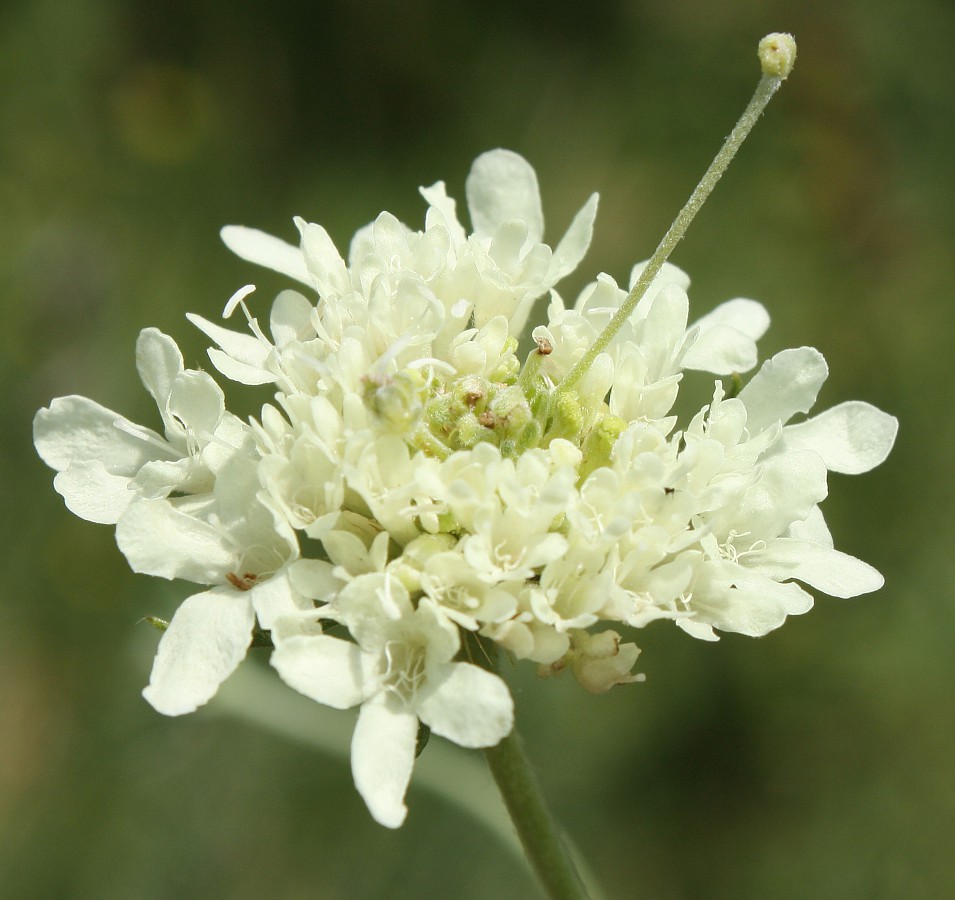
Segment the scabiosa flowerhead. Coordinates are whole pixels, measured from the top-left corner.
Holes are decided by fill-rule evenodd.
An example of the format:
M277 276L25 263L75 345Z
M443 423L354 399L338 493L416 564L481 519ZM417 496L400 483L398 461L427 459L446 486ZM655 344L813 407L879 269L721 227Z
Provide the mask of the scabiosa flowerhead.
M513 726L513 703L504 681L478 663L496 647L550 675L568 669L593 693L638 680L633 630L667 619L694 637L715 641L720 630L760 636L813 606L808 587L841 598L877 590L883 579L871 566L835 549L821 510L829 471L859 474L883 461L896 437L896 419L863 402L849 402L805 419L829 370L814 348L786 350L759 366L756 345L770 321L757 301L734 298L694 322L688 310L689 277L657 256L633 269L626 289L603 273L569 301L554 288L581 260L590 242L598 198L588 199L554 249L546 243L535 171L517 153L497 149L477 157L466 183L470 233L441 181L420 191L427 204L423 230L413 230L386 212L356 233L345 259L322 226L297 220L298 246L241 226L223 229L223 240L239 256L284 274L299 285L278 294L264 328L247 306L253 287L242 288L226 305L226 318L241 308L248 328L235 331L193 314L189 318L211 339L210 362L225 380L269 386L275 397L247 424L226 411L222 392L208 373L186 369L172 339L147 328L136 350L140 376L159 406L164 433L141 427L83 397L59 398L35 417L35 442L69 508L89 520L116 524L118 543L135 571L196 582L202 589L182 603L160 642L146 698L161 712L177 716L207 701L243 658L256 629L271 631L273 665L290 687L333 708L361 707L352 747L355 782L376 820L392 828L402 823L419 726L467 747L493 747ZM672 410L687 369L714 375L710 403L682 424ZM547 297L544 321L532 324L533 347L524 355L517 348L535 300Z

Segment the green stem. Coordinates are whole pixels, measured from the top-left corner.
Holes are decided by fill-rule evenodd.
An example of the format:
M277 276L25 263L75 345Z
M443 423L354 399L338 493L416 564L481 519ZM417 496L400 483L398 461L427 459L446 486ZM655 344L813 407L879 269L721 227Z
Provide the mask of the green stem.
M763 75L747 107L699 183L650 258L640 276L621 306L593 344L557 387L555 394L568 393L587 372L599 354L604 351L643 297L650 285L704 203L785 77Z
M586 900L588 894L555 822L547 808L518 733L513 731L498 744L485 751L491 772L499 788L528 858L551 900Z

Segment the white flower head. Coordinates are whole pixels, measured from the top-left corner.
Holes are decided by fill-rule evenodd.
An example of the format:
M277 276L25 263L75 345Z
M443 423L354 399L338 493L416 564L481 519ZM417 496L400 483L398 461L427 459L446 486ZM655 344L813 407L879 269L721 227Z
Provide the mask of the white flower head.
M714 640L720 630L760 636L813 606L811 589L844 598L876 590L882 578L871 566L835 549L820 507L828 494L828 471L861 474L884 460L895 440L896 419L863 402L846 402L806 419L829 369L812 347L784 351L758 367L757 343L770 319L758 301L732 298L701 318L690 317L689 277L657 256L633 268L627 291L603 272L567 307L553 288L581 262L592 237L597 195L586 201L554 249L546 244L537 178L529 162L507 150L479 155L465 183L470 234L441 181L420 190L427 206L421 231L384 212L355 235L344 258L324 228L297 218L298 246L249 228L228 226L221 235L236 255L290 277L299 289L280 292L263 327L252 313L253 286L242 287L226 305L226 318L241 309L245 332L189 315L213 343L208 356L221 377L247 385L268 385L273 395L257 419L245 424L226 411L224 393L205 371L187 370L173 341L152 328L143 332L136 350L140 377L159 407L162 433L141 427L84 397L60 397L36 415L35 442L69 508L86 519L115 525L118 544L135 571L201 585L176 611L159 647L146 697L161 712L178 716L208 701L263 632L271 632L272 664L288 685L322 704L359 710L352 746L354 782L376 820L390 828L402 824L420 726L465 747L492 747L512 730L513 704L504 680L481 665L498 654L535 662L548 675L569 667L584 688L597 693L641 679L631 672L640 650L620 632L668 620L696 638ZM711 402L682 424L672 410L688 369L715 375ZM531 323L535 348L523 358L519 343L535 300L551 295L544 322Z

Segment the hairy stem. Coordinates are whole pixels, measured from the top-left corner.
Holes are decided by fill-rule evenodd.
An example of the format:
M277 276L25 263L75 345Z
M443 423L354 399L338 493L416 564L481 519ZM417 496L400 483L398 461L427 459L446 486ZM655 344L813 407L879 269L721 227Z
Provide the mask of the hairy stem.
M492 775L497 783L526 854L548 895L553 900L586 900L588 894L575 865L570 851L564 842L555 821L548 810L518 733L514 730L497 745L487 749L485 753Z
M677 244L684 236L691 222L710 194L785 77L764 74L747 107L699 183L650 258L640 276L621 306L593 344L556 388L557 395L571 391L593 364L599 354L605 350L637 305Z

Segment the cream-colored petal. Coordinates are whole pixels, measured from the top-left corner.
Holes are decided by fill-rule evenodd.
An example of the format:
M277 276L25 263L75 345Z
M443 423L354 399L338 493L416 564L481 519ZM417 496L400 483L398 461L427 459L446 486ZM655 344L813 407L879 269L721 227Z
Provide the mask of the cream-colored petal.
M550 283L555 283L577 268L588 250L593 237L593 228L598 206L599 196L594 192L577 213L567 231L554 250Z
M863 401L848 401L831 408L802 423L786 427L783 433L785 446L795 449L810 449L822 456L829 470L847 474L859 474L869 471L886 459L894 443L898 429L898 419Z
M345 263L331 238L323 227L297 218L295 222L301 234L302 250L307 268L321 298L339 297L350 291L350 279Z
M314 285L307 271L302 253L298 247L259 230L241 226L231 225L221 229L220 234L223 241L230 250L242 259L286 275L310 287Z
M700 622L711 624L717 629L752 636L761 636L782 625L788 616L806 613L814 604L811 596L795 583L780 583L762 574L731 563L724 563L726 577L731 580L728 586L708 595L694 596L691 602Z
M271 347L251 335L237 333L211 322L196 314L187 313L187 319L216 343L222 350L210 349L209 356L216 368L230 379L246 384L259 384L274 381L276 377L267 370L267 361Z
M474 162L466 181L466 195L474 233L488 239L493 237L504 222L520 220L527 224L529 243L534 244L540 242L543 234L543 219L538 182L533 168L522 156L509 150L497 149L481 154Z
M176 458L179 454L156 432L131 423L121 415L85 397L72 395L54 399L48 408L40 409L34 419L33 428L34 442L40 456L48 466L59 471L65 469L74 461L85 463L99 461L112 474L133 476L146 461L159 458Z
M354 643L326 635L295 634L284 638L276 634L276 646L271 657L271 664L289 686L315 701L337 709L347 709L364 701L374 687L372 665L369 657Z
M68 509L83 520L103 524L115 524L137 495L130 487L130 478L109 473L100 461L75 461L56 475L53 482L55 490L63 497Z
M512 730L514 716L513 701L506 685L498 676L469 663L460 662L446 664L433 674L429 673L429 687L417 707L418 715L434 732L464 747L474 748L494 746ZM432 677L437 682L430 686Z
M751 435L756 435L777 422L785 424L796 413L808 411L814 403L821 387L828 375L828 368L822 354L813 348L803 347L782 351L766 362L740 392L739 398L747 407L747 427Z
M228 588L218 588L186 598L174 615L160 641L149 684L142 694L157 711L167 715L174 716L192 712L212 698L219 686L237 667L244 657L251 641L254 618L251 603L242 593Z
M316 335L310 319L315 307L305 296L294 290L284 290L278 294L272 306L270 318L270 330L276 345L282 347L293 340L304 341Z
M284 566L277 573L255 584L249 592L250 599L261 627L270 630L279 616L292 615L314 608L314 604L295 589L289 576L289 566Z
M173 339L155 328L146 328L140 333L136 347L136 365L142 383L154 398L162 414L164 410L174 380L185 368L180 350Z
M168 413L173 419L173 426L178 433L191 436L199 440L201 445L208 442L218 426L225 412L225 399L222 391L209 374L205 372L191 370L180 373L171 384L168 400Z
M221 583L238 562L228 537L204 522L177 509L168 500L139 500L129 506L116 525L116 542L134 571L169 579L180 578L200 584Z
M719 375L724 375L749 371L757 364L757 349L754 341L742 332L730 326L715 324L699 331L695 341L682 359L681 364L683 368L708 372Z
M709 313L697 320L695 324L703 330L719 326L731 327L755 341L762 337L768 329L770 322L769 314L763 305L757 301L743 298L734 298L720 304Z
M884 580L879 572L861 560L826 546L808 541L789 538L780 538L770 543L764 551L748 553L744 560L744 565L777 581L797 579L833 597L848 598L875 591L882 587Z
M390 703L386 695L379 695L362 705L351 746L351 766L356 787L365 801L372 816L380 824L390 828L398 828L403 822L407 813L404 797L412 774L418 727L418 719L414 714L396 704Z

